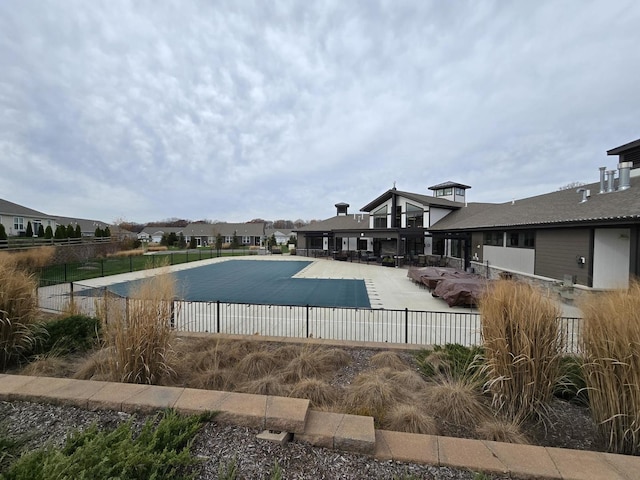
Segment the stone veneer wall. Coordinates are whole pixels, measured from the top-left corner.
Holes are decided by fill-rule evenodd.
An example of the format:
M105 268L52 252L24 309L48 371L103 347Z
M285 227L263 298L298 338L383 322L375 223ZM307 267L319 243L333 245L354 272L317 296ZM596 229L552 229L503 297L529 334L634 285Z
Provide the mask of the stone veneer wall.
M90 259L102 257L106 256L108 254L117 252L120 248L120 242L111 242L109 243L92 243L73 245L57 245L52 262L54 264L60 264L86 261Z

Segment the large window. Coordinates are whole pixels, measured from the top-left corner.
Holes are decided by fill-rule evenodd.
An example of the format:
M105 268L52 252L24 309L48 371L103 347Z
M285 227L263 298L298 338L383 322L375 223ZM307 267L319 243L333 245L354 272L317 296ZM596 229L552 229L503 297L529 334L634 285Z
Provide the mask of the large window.
M435 191L436 197L445 196L450 196L454 193L453 192L452 188L445 188L443 189L439 189Z
M242 243L245 245L249 245L251 242L251 237L249 236L243 236L242 239Z
M492 246L504 246L503 232L484 232L484 240L482 244Z
M320 250L323 249L323 237L307 237L307 244L309 249L316 249Z
M373 212L374 222L374 228L387 228L387 213L388 209L386 205L381 207Z
M420 207L407 203L406 208L407 228L422 228L423 224L424 210Z
M368 243L367 239L363 239L359 238L357 240L357 249L360 250L365 250L365 252L368 248Z
M507 246L517 248L535 248L535 232L531 231L512 231L507 233Z

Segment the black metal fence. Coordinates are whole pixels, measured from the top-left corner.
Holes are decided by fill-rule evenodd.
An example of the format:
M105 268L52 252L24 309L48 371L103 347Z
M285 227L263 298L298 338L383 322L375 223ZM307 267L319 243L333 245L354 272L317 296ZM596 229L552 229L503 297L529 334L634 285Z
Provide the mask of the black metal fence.
M473 312L446 312L358 308L252 304L215 301L209 302L192 302L177 300L172 305L172 325L177 331L223 333L229 334L303 338L319 338L360 342L382 342L427 345L444 345L454 343L470 346L481 344L481 315ZM122 313L128 311L129 298L115 296L105 288L97 288L76 283L69 283L39 288L40 307L52 311L63 311L72 301L75 309L89 315L96 315L99 310L119 309ZM566 352L579 352L579 337L582 319L559 317L561 334L566 338Z

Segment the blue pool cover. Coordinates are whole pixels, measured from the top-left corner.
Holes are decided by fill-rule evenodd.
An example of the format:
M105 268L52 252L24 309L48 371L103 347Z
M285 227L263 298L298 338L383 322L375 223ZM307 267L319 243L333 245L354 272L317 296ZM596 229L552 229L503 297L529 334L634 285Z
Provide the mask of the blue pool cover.
M173 273L177 282L178 296L188 301L218 301L240 303L288 305L310 305L315 306L371 308L364 280L290 278L312 262L306 261L271 261L249 260L231 260L214 264L180 271ZM120 295L127 296L132 286L141 280L110 285L109 289Z

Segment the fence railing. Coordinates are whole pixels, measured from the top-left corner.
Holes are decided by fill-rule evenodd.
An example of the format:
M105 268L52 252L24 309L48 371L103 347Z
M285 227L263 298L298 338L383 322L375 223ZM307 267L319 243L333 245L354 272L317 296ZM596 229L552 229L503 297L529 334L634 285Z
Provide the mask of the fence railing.
M246 249L227 250L199 249L197 250L186 250L175 252L158 252L152 255L145 255L115 256L84 261L53 265L38 269L36 273L41 287L71 282L77 282L89 279L156 268L167 265L175 265L214 258L222 256L234 256L257 255L259 251Z
M96 237L88 236L86 237L67 238L61 239L51 238L47 239L42 237L10 237L4 240L0 239L0 249L21 250L45 246L62 245L94 244L99 243L109 243L114 239L111 237Z
M456 343L468 346L481 344L481 315L473 312L446 312L338 307L329 307L285 305L269 305L215 301L207 302L194 302L175 300L172 306L172 326L179 332L199 332L303 338L317 338L363 342L382 342L427 345L443 345ZM52 311L63 311L72 301L76 311L91 315L115 308L122 312L128 311L129 302L135 300L115 296L104 287L97 288L76 283L68 283L39 288L39 302L41 308ZM559 320L560 334L566 338L566 352L579 352L579 335L583 319L563 317Z

